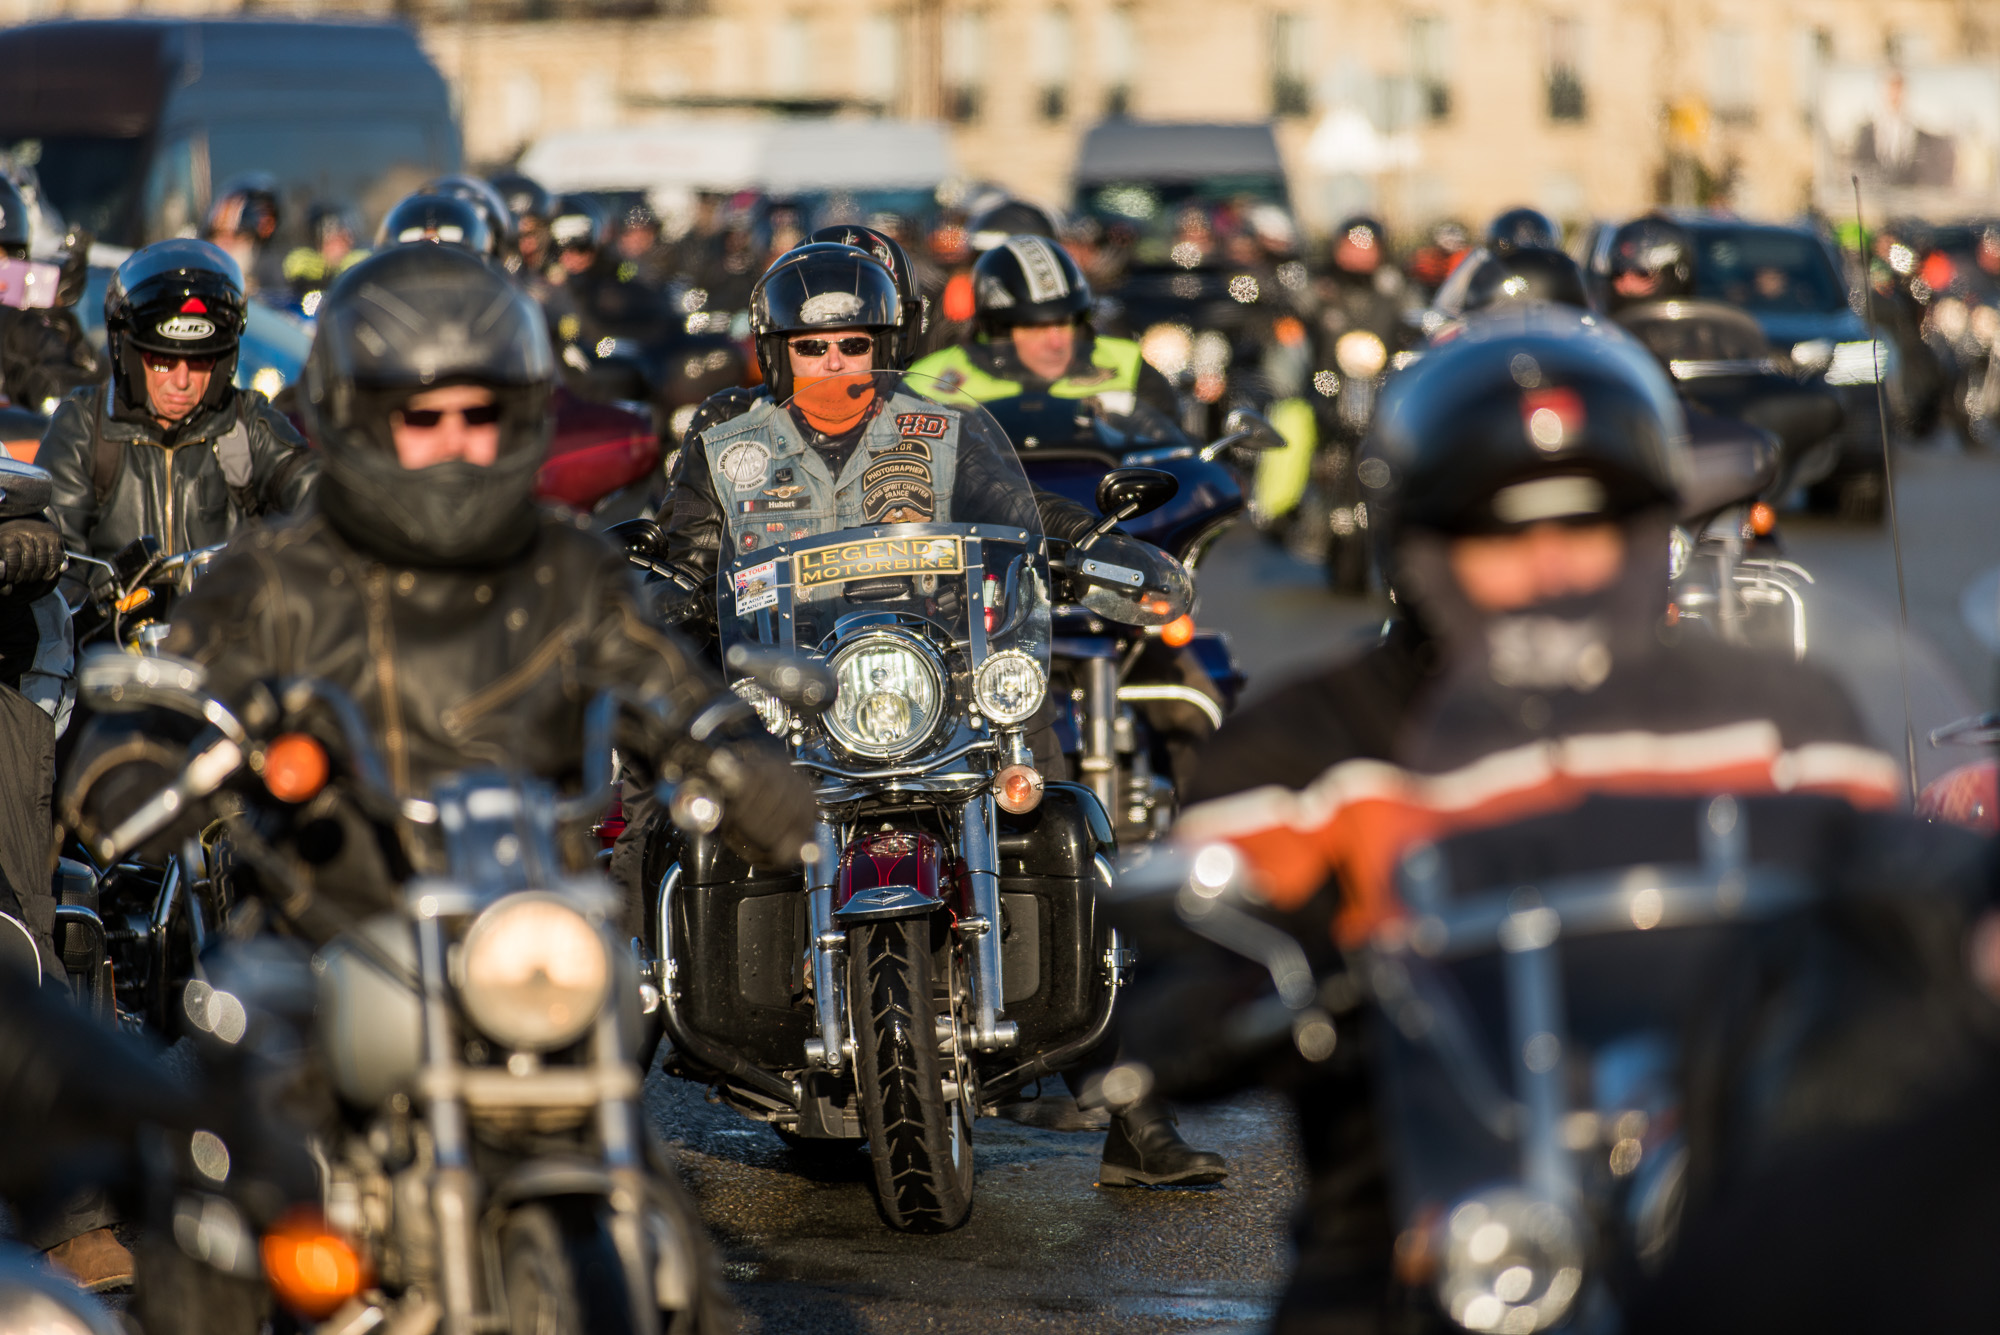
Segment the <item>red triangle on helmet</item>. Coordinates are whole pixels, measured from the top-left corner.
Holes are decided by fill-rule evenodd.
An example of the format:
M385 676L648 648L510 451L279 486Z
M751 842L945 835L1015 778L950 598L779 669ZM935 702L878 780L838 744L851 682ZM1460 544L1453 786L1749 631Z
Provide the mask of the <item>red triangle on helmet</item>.
M200 298L191 296L184 303L180 309L180 313L195 313L206 314L208 309L205 304Z

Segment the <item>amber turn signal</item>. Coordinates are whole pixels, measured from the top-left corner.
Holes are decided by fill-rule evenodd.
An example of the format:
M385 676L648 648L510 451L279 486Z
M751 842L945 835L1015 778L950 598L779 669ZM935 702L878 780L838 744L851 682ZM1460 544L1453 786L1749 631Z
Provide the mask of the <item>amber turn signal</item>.
M302 1210L289 1215L262 1239L260 1248L265 1272L274 1293L291 1310L314 1319L326 1317L363 1289L367 1269L350 1242L329 1230L315 1212Z
M1011 814L1023 814L1037 808L1043 795L1044 780L1042 775L1030 765L1014 764L1004 768L995 776L994 787L996 805Z
M1776 517L1774 508L1766 502L1758 502L1751 507L1749 519L1750 527L1754 534L1760 537L1767 536L1776 528Z
M276 799L290 803L302 803L317 795L327 783L329 767L326 751L314 737L300 733L288 733L274 739L265 750L263 776L265 786Z
M152 589L141 587L117 600L115 604L116 610L121 614L129 613L150 603L154 597Z
M1160 638L1167 645L1174 648L1185 647L1194 637L1196 628L1192 616L1184 615L1160 627Z

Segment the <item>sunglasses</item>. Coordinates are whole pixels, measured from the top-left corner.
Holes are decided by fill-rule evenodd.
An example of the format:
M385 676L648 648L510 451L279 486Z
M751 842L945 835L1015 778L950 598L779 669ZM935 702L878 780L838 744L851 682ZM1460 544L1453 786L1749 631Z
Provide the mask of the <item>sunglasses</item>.
M406 426L418 429L437 428L447 415L456 415L465 426L489 426L498 422L503 411L498 402L471 406L461 409L425 409L405 407L399 410L399 416Z
M827 356L830 346L837 347L842 356L857 357L870 351L874 342L873 336L860 335L833 340L810 338L802 338L791 341L789 347L799 356L813 358Z
M210 356L190 356L174 357L149 354L144 357L144 363L147 369L160 374L170 373L184 363L192 373L200 373L212 370L218 358Z

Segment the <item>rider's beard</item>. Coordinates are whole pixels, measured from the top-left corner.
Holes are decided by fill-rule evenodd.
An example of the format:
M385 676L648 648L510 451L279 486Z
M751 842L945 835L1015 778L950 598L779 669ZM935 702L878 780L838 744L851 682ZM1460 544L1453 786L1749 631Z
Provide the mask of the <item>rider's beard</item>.
M816 429L828 435L839 435L856 427L875 400L875 384L871 374L864 372L821 376L795 375L794 402L807 421Z

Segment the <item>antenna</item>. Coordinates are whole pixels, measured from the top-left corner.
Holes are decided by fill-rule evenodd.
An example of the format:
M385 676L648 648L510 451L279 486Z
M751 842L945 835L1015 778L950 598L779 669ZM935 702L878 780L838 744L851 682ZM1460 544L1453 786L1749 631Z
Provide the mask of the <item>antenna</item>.
M1882 349L1875 312L1867 236L1862 214L1858 174L1851 176L1856 210L1857 247L1862 293L1867 317L1884 468L1885 497L1890 519L1900 615L1900 631L1897 641L1898 660L1905 728L1906 761L1912 804L1919 795L1918 776L1907 663L1908 607L1888 421L1882 377Z

